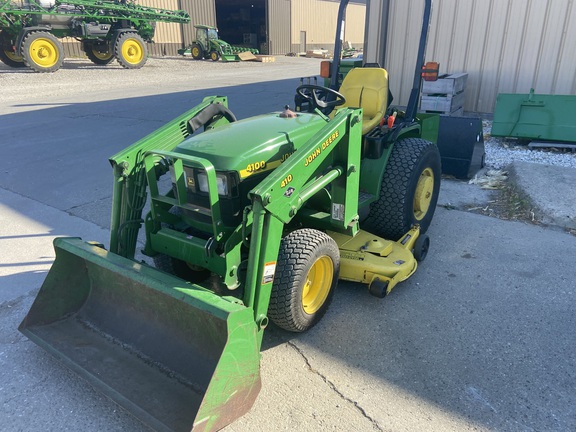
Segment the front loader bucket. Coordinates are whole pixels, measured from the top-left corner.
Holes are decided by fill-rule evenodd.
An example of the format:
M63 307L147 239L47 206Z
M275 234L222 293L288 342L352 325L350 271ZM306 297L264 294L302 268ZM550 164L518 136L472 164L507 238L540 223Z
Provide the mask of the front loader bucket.
M209 431L223 428L250 409L260 389L259 350L256 326L251 309L230 301L202 288L144 265L139 264L76 238L57 238L54 242L56 259L30 310L19 328L22 333L55 356L128 411L157 431Z
M222 53L221 58L224 62L239 62L240 60L240 58L235 54L223 54Z

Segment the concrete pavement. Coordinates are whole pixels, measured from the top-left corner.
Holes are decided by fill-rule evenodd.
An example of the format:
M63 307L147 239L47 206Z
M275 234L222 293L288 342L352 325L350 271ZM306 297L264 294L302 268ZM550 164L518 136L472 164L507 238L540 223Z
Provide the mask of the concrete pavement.
M576 373L575 335L572 330L576 322L573 257L576 252L576 240L569 234L522 223L504 221L467 212L439 208L430 231L432 250L414 277L401 285L385 300L374 299L359 284L341 283L328 314L311 332L295 336L271 327L265 337L262 362L263 389L251 412L227 428L234 432L282 430L315 431L443 430L572 430L576 425ZM0 417L5 431L75 430L92 431L139 431L145 428L15 330L45 276L46 265L52 257L49 237L75 229L98 237L104 230L59 211L63 231L45 215L55 209L33 202L26 203L2 194L3 204L17 203L24 223L10 231L12 238L23 234L22 242L43 240L22 250L21 263L32 265L37 250L43 266L23 267L16 261L2 266L1 288L12 288L17 279L29 290L21 296L3 303L0 309ZM3 205L0 217L12 216ZM539 252L544 244L547 254ZM47 220L38 226L37 219Z
M467 204L485 205L492 199L490 193L465 182L444 180L437 212L429 233L432 243L430 253L415 275L382 300L369 296L364 286L341 282L329 311L317 327L302 335L289 334L273 327L266 331L261 363L263 388L252 411L225 429L236 432L271 431L385 431L540 430L571 431L576 429L576 335L575 268L576 238L566 232L541 226L505 221L459 210ZM55 235L73 235L107 244L111 183L107 157L190 106L191 102L211 91L190 89L187 77L182 77L182 91L156 95L151 87L108 102L104 93L66 94L26 107L23 103L0 107L0 142L4 153L0 163L0 330L0 422L2 431L142 431L147 429L15 330L25 315L54 258L51 242ZM280 82L247 84L222 90L239 100L243 116L274 109L292 96L295 81L293 76ZM267 81L279 75L252 77Z
M544 223L554 226L576 230L576 168L572 168L525 162L514 162L510 168L510 180L530 201L540 215Z
M501 185L506 185L514 191L514 206L520 202L526 209L526 219L553 228L576 231L576 174L576 168L572 168L527 162L515 161L507 167L508 179ZM498 190L483 189L478 185L467 185L467 180L443 179L443 182L438 204L446 208L463 210L468 211L472 209L477 212L483 208L506 207L505 201L508 197L501 197ZM477 175L481 180L489 167L478 171ZM529 210L533 215L532 219L528 214Z

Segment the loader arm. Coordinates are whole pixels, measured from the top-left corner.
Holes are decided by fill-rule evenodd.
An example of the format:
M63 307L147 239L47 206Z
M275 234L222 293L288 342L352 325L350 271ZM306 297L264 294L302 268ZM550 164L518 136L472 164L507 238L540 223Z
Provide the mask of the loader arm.
M362 109L341 109L341 111L285 162L250 192L251 199L261 202L266 211L284 223L288 223L297 213L310 197L329 184L332 184L332 206L344 206L344 214L333 211L329 223L331 228L339 231L350 229L357 221L358 185L359 178L361 135ZM332 152L334 156L332 165L318 177L317 171Z
M113 168L114 179L111 224L110 251L127 258L134 258L138 233L142 223L142 212L147 196L147 186L144 160L147 152L152 150L171 151L191 134L188 124L190 120L198 118L201 112L212 104L221 104L227 107L227 97L210 96L206 98L198 105L132 145L110 158L110 162ZM224 117L217 122L229 122Z
M316 225L354 236L358 230L358 194L362 117L362 110L346 108L342 110L285 162L250 192L253 219L251 232L248 268L244 298L244 304L253 309L255 320L258 326L260 342L265 327L275 267L284 226L297 217L306 219L317 218ZM331 214L297 215L308 199L329 184L331 185ZM334 157L332 163L319 174L318 170L332 153Z

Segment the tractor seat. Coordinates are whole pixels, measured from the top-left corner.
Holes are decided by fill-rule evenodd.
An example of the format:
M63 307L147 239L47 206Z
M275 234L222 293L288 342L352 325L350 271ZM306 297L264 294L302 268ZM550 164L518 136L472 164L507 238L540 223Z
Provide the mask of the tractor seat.
M366 134L380 123L386 111L388 103L388 74L386 70L381 68L353 68L346 76L343 81L339 91L346 99L346 103L337 108L349 107L358 108L363 108L362 136Z

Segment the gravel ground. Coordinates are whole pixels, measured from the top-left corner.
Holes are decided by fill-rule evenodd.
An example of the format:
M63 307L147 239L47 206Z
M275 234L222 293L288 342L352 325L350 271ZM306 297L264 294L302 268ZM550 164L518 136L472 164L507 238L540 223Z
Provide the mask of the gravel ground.
M513 162L518 161L536 163L557 166L576 168L576 153L570 150L556 149L529 149L526 145L503 138L492 137L490 133L492 124L491 121L483 121L486 157L486 165L488 168L501 169L505 168Z
M106 88L106 99L110 99L110 94L116 92L118 98L125 98L135 87L139 89L154 86L150 94L160 94L220 86L225 82L231 86L254 82L255 76L263 81L292 78L317 74L320 68L318 59L277 56L274 62L267 63L255 62L229 62L195 61L188 57L176 57L150 58L143 68L134 70L125 69L115 62L107 66L98 66L86 59L66 59L61 69L54 73L36 73L26 68L13 69L0 62L0 111L5 104L24 101L31 103L72 95L80 92L94 94L94 100L103 100L104 96L99 95L101 89Z

